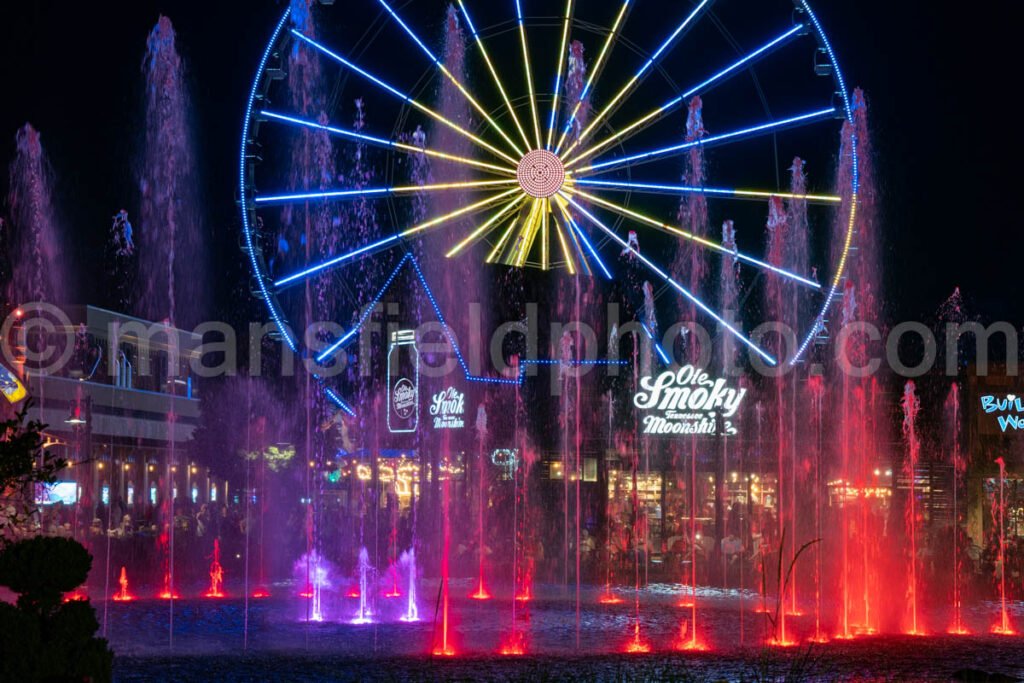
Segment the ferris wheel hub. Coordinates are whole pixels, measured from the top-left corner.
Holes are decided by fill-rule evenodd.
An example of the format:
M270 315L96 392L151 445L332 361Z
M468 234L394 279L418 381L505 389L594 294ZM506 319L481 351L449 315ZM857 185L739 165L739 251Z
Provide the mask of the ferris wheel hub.
M557 155L547 150L539 149L528 152L521 160L517 169L517 178L520 186L524 193L536 198L550 198L559 192L564 184L566 176L564 165Z

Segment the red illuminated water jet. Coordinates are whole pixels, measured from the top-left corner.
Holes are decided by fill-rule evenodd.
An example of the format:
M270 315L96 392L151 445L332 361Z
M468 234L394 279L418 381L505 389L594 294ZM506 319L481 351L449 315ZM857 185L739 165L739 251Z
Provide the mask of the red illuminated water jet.
M128 581L126 571L126 567L122 566L120 573L119 580L120 590L113 596L113 600L119 602L131 601L135 599L135 596L131 595L128 588Z
M521 656L526 654L527 648L524 635L519 630L510 634L504 638L499 649L499 654L507 656Z
M920 443L916 430L916 419L921 403L916 394L914 381L908 381L905 386L902 404L904 415L903 429L907 444L907 457L905 469L909 489L906 516L907 531L910 545L908 563L908 582L907 595L911 621L906 631L907 635L923 635L923 628L919 620L918 601L918 536L917 492L915 486L917 465L920 455Z
M620 597L611 592L607 590L598 597L598 604L611 605L621 604L625 601Z
M209 588L204 594L205 597L212 598L222 598L226 596L223 590L223 568L220 562L220 552L219 539L215 539L213 557L209 570L210 582Z
M67 594L63 597L63 602L66 603L74 601L84 601L88 600L88 596L84 592L77 591Z
M440 589L441 629L440 640L433 649L433 655L449 657L455 656L456 652L450 638L449 628L450 622L449 607L450 603L449 582L451 534L450 521L450 503L451 499L450 488L451 476L447 475L443 480L442 491L443 519L443 550L441 558L441 584ZM446 468L451 464L446 460Z
M252 592L251 597L257 599L267 598L270 597L270 592L265 588L260 587L256 589Z
M163 578L163 590L159 593L158 597L165 600L180 599L180 595L171 589L171 581L169 572L165 571Z
M999 493L996 501L997 507L995 511L998 517L999 564L1000 568L999 580L1000 586L1000 621L992 627L991 632L1000 635L1015 635L1016 633L1010 622L1007 607L1006 558L1005 515L1006 510L1004 494L1006 474L1005 461L1000 457L994 460L999 467Z
M626 644L624 648L624 652L632 654L642 654L651 652L651 647L650 643L642 638L640 634L640 625L638 620L634 622L633 635L631 639Z
M678 638L673 645L674 649L678 651L691 652L705 652L710 650L710 647L705 643L697 638L697 634L693 632L688 633L688 621L684 620L680 626Z

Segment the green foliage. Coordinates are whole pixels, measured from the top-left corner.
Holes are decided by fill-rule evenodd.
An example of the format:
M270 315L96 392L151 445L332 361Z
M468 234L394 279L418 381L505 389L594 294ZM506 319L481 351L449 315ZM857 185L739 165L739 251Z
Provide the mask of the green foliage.
M55 482L57 473L67 465L66 461L55 456L44 448L43 430L48 426L40 422L26 419L32 401L27 401L14 418L0 422L0 493L10 490L19 490L36 483L51 484Z
M111 680L113 654L107 646L106 640L94 637L99 628L94 608L88 601L62 602L62 594L75 589L84 582L93 559L82 545L70 539L37 537L8 545L0 553L0 584L19 594L16 606L0 602L0 681L107 681Z

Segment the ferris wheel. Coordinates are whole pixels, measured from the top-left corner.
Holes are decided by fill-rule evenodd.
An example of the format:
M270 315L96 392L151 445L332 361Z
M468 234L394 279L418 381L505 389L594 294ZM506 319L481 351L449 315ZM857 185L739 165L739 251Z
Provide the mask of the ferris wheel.
M853 244L857 190L856 159L837 154L843 121L853 121L852 104L835 51L807 0L688 0L670 5L634 0L608 3L458 0L453 4L428 0L352 0L316 6L316 25L286 9L265 46L246 102L240 153L241 244L251 266L254 294L262 299L285 344L325 364L355 336L359 326L335 334L326 348L306 349L295 331L308 323L281 301L286 292L322 278L356 277L356 264L403 252L427 287L413 252L430 259L472 259L475 264L564 271L568 276L616 279L614 257L630 249L653 283L680 299L770 365L798 361L819 333L842 284ZM814 311L799 332L799 349L787 359L775 358L713 304L713 296L686 285L670 268L672 244L697 246L710 258L734 259L752 279L779 279L803 294ZM270 226L288 206L353 202L369 202L382 220L379 233L329 253L307 244L298 257L276 264ZM306 131L326 135L339 156L358 148L376 156L372 167L383 170L371 181L297 190L285 171L289 137ZM813 207L817 273L792 271L769 261L760 232L770 199L801 200ZM321 113L290 110L286 92L289 55L301 54L337 84ZM681 196L704 196L711 221L741 216L749 237L732 241L692 232L674 219ZM784 180L786 159L799 154L814 171L812 188L794 195ZM456 173L415 183L396 169L413 154ZM443 37L446 20L464 38L464 69L453 69L445 57ZM706 156L707 174L699 183L685 183L681 159L697 148ZM471 116L454 121L436 100L443 86ZM374 114L352 126L351 103L356 96L368 100ZM850 165L850 186L837 194L832 182L836 163ZM422 199L452 194L466 198L443 212ZM694 107L703 107L699 136L685 127ZM443 228L458 220L473 226L455 238ZM413 220L405 204L418 200L429 209ZM331 389L328 396L347 411L352 409ZM458 141L457 150L434 143L441 139Z

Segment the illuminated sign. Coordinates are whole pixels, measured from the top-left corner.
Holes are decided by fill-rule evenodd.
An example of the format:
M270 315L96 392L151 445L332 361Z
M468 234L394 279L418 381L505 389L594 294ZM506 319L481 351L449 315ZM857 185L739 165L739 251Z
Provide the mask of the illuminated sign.
M419 413L419 356L413 331L399 331L392 333L387 362L387 423L389 431L393 433L406 433L415 432L418 427Z
M464 421L465 409L465 394L452 387L448 388L432 395L429 411L433 419L433 428L438 429L462 429L465 425Z
M27 392L25 388L15 375L6 368L0 365L0 392L9 402L13 404L18 402L25 398Z
M668 370L657 376L648 376L640 379L641 390L634 395L633 402L636 408L646 412L642 420L643 434L657 436L698 435L705 436L723 435L728 436L735 435L737 431L732 420L746 393L746 388L730 388L724 378L713 379L704 371L688 365L675 370Z
M1001 398L991 395L981 396L981 407L985 414L995 416L1001 432L1024 430L1024 399L1011 394Z

